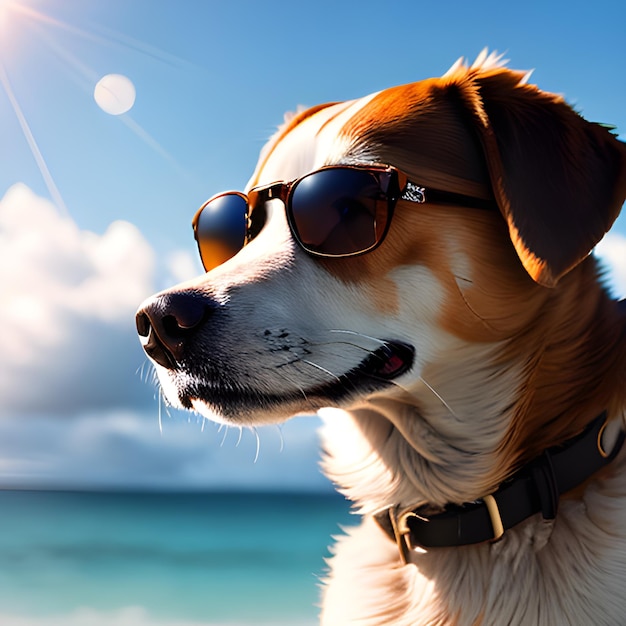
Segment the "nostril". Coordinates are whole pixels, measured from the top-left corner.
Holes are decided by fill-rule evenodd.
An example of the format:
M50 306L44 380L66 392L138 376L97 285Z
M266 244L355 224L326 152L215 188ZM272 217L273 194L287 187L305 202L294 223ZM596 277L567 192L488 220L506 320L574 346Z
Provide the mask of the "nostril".
M150 322L148 317L144 312L139 312L136 316L136 325L138 334L142 337L147 338L149 334L150 330Z
M175 292L157 296L144 305L136 314L136 326L145 352L154 360L161 365L169 369L174 369L183 358L188 347L188 342L194 331L199 329L215 308L220 305L199 293Z
M163 309L162 323L166 332L172 336L178 336L201 325L210 313L210 308L205 298L192 294L172 294L167 300Z
M198 323L186 325L185 320L173 315L168 315L163 318L161 323L166 334L173 338L181 338L198 325Z

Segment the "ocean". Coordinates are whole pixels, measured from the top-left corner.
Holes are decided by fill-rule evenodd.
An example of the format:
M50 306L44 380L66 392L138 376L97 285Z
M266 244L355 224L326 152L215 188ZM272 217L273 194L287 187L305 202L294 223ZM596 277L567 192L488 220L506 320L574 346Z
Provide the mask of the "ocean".
M38 491L0 491L0 625L8 626L310 626L317 623L318 581L324 574L329 545L342 526L353 524L347 503L340 496L316 494L249 493L89 493Z

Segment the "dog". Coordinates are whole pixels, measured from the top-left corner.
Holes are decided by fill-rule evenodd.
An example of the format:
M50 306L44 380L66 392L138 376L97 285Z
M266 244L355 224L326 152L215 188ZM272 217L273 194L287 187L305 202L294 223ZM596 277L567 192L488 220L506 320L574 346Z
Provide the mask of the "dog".
M484 52L473 64L462 59L441 77L387 89L356 100L323 105L294 113L264 147L245 193L229 192L210 199L193 218L194 230L206 274L162 292L145 301L136 315L138 332L169 402L225 424L247 426L279 422L295 414L318 412L322 416L323 470L353 504L361 522L336 539L322 588L320 621L325 625L626 625L626 454L622 446L626 424L626 304L610 297L592 249L610 228L626 198L626 146L605 126L586 121L561 98L529 83L527 73L510 69L500 56Z

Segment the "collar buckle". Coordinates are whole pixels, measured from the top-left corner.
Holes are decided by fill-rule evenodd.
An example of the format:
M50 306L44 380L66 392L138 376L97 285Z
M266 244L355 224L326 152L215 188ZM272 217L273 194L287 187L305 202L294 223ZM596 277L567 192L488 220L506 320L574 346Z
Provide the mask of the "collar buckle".
M391 528L400 556L403 565L410 563L410 554L414 550L423 546L414 540L415 535L408 521L413 519L413 526L427 525L433 521L437 522L445 517L457 527L458 526L457 515L449 516L447 512L434 516L433 520L417 513L419 509L411 508L401 510L397 507L390 507L385 511L388 518L388 524L379 517L377 518L383 527ZM505 528L496 498L491 494L485 496L475 503L475 508L484 503L491 524L492 536L483 538L485 541L496 542L505 534Z
M404 565L408 564L410 560L410 552L416 547L411 538L411 530L408 524L408 518L416 518L423 521L427 521L410 509L401 512L397 507L390 507L387 511L402 563Z

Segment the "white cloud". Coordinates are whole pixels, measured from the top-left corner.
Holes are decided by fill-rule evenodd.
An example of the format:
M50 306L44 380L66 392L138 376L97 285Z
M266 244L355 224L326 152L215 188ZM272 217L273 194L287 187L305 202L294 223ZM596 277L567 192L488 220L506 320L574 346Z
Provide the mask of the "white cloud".
M607 270L607 280L614 295L619 298L626 298L626 236L618 233L609 232L597 246L594 253L600 258Z
M45 412L71 412L95 407L144 405L151 392L140 384L135 372L144 360L134 328L134 312L141 301L153 291L155 261L152 249L133 224L120 221L112 223L103 235L80 230L72 220L59 214L50 202L38 197L22 184L10 189L0 203L0 291L3 301L0 315L0 411Z
M169 254L166 259L167 281L165 286L174 284L188 280L199 274L204 272L200 262L198 254L193 254L186 250L178 250Z

